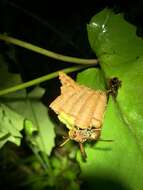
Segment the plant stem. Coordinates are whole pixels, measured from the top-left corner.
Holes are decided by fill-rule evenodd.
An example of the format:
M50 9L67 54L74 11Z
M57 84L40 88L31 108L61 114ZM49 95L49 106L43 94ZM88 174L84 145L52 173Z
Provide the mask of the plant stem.
M42 162L41 162L43 165L44 169L47 168L48 168L48 170L52 175L52 170L50 162L50 160L46 154L45 155L46 150L45 145L43 138L41 134L40 125L38 121L37 115L36 115L34 110L33 107L33 106L30 100L28 99L27 99L29 106L30 104L31 110L33 114L34 119L37 125L37 128L39 132L40 140L44 149L43 153L41 150L40 154L38 150L37 151L37 158L38 156L40 157ZM35 152L36 154L36 146L35 148L34 146L33 151L35 150L34 154Z
M66 62L68 62L80 64L98 64L98 60L96 59L85 59L73 57L67 56L53 52L39 47L40 46L33 45L31 44L18 39L4 35L0 34L0 40L7 41L5 42L11 43L18 46L25 48L30 50L41 54L52 58Z
M37 152L39 151L35 149L34 146L29 144L29 146L35 155L37 159L45 171L48 171L49 168L51 172L51 166L50 165L46 166L48 165L44 162L43 158L41 158L41 155Z
M88 65L84 66L86 65L82 66L78 66L70 67L65 69L59 70L55 72L49 74L38 78L27 82L23 83L19 85L18 85L8 88L5 89L0 91L0 96L5 95L9 93L10 93L20 90L27 88L45 81L52 79L57 77L60 71L67 73L68 73L80 70L81 69L88 67Z

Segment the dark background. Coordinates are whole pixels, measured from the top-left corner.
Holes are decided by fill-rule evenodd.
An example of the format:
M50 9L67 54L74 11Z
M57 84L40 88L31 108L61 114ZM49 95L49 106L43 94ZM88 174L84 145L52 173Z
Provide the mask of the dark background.
M0 0L0 33L6 33L9 35L34 44L58 53L61 53L66 55L75 56L83 58L91 58L95 57L89 45L87 36L86 25L95 14L103 9L103 8L108 7L113 9L117 12L123 12L126 19L137 26L137 34L142 35L143 4L142 0L131 1L121 0L105 0L83 1L58 1L54 0L50 1L46 0ZM68 63L64 63L38 54L22 48L16 47L14 48L15 52L15 59L11 56L11 51L13 51L13 46L8 46L2 44L1 49L9 66L10 72L20 72L24 81L30 80L37 77L41 76L62 68L71 66L72 64Z

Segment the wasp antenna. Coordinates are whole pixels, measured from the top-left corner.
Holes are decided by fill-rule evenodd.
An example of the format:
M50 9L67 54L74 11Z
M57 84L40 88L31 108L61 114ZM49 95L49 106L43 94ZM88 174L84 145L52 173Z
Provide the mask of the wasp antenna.
M105 92L108 94L112 93L112 90L110 89Z
M95 128L96 131L100 131L101 130L101 126L100 128Z
M86 161L87 156L83 145L82 143L79 143L81 154L84 161Z
M71 138L67 138L63 143L59 145L61 147L65 145L70 139Z
M66 136L63 136L63 139L68 139L70 137Z
M111 142L115 141L114 140L106 139L98 139L98 141Z

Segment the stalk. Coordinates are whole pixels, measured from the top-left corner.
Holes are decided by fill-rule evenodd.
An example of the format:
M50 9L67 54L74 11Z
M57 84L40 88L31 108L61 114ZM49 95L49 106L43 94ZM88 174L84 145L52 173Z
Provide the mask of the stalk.
M67 56L60 54L44 49L40 47L26 42L12 37L0 34L0 40L2 40L9 43L25 48L40 54L56 59L61 61L80 64L86 64L84 65L91 64L98 64L98 60L96 59L85 59L74 57Z
M84 66L82 65L83 66L78 66L70 67L65 69L59 70L55 72L51 73L33 80L20 84L9 88L4 89L0 91L0 96L2 96L16 91L24 89L28 87L30 87L41 83L42 82L52 79L57 77L60 71L67 73L68 73L80 70L81 69L88 67L89 65Z

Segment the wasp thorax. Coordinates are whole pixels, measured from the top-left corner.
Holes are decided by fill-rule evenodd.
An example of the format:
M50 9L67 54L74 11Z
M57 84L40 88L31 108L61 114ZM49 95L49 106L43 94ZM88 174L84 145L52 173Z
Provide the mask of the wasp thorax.
M69 137L70 139L75 141L78 142L82 143L88 140L97 140L100 136L100 129L94 129L96 128L92 129L78 129L74 128L70 130L69 131Z

